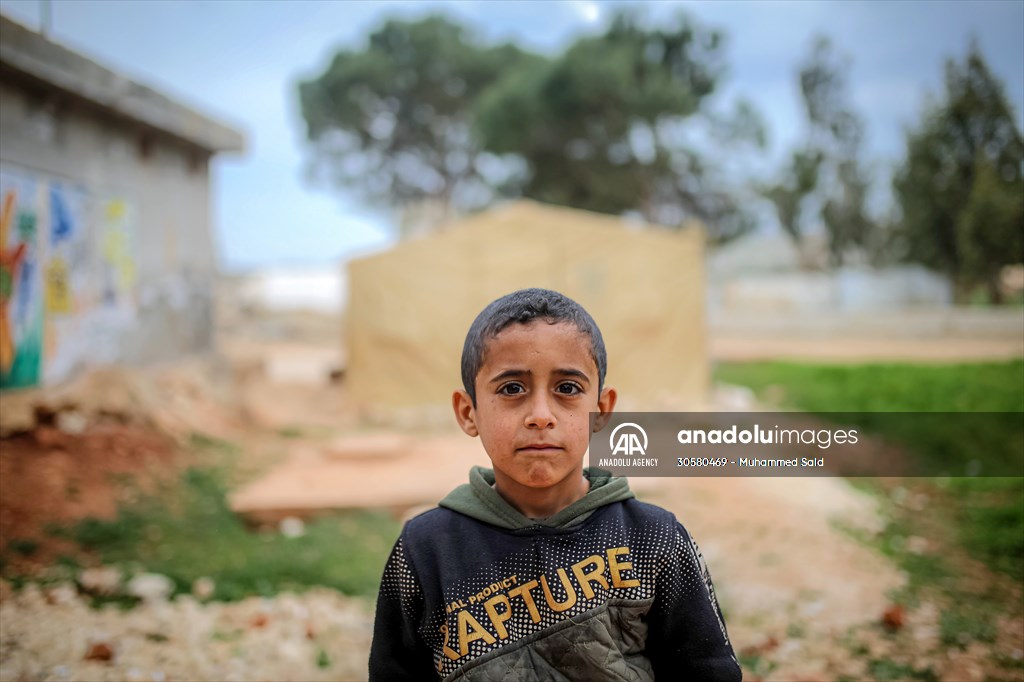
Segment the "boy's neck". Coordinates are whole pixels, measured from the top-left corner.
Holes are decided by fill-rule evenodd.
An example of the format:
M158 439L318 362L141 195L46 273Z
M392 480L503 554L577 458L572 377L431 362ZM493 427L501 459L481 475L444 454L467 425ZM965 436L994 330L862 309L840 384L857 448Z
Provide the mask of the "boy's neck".
M496 471L494 488L502 498L523 515L531 519L544 519L552 516L584 497L589 492L590 483L580 471L554 486L539 489L525 486Z

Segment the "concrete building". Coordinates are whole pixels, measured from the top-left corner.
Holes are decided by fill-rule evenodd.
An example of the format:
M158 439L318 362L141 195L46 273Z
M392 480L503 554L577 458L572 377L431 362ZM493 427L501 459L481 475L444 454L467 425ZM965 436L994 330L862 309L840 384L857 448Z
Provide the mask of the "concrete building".
M137 364L163 360L210 349L216 257L210 222L210 158L218 152L243 150L243 136L238 132L64 48L6 18L0 17L0 274L0 389L58 383L88 366L109 363Z

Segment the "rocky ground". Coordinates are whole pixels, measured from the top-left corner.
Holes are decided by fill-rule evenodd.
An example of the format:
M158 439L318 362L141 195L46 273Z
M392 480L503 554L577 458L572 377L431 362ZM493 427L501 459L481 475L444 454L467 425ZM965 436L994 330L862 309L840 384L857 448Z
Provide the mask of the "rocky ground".
M32 583L14 595L6 584L0 589L9 592L0 604L0 681L53 680L160 682L175 680L280 681L365 680L372 619L371 605L366 600L351 598L329 590L313 590L300 594L280 594L271 599L252 598L236 603L201 603L191 596L180 596L171 602L157 596L126 612L111 604L98 610L88 605L71 583L43 589Z

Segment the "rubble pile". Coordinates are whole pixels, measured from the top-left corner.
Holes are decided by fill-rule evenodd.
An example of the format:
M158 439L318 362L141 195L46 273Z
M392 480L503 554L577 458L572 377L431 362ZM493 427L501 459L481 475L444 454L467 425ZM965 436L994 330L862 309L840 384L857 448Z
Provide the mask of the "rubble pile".
M71 582L45 588L32 583L15 593L4 583L0 593L7 593L0 603L0 680L104 680L160 682L175 680L310 680L365 679L372 619L371 603L326 589L315 589L301 594L283 593L273 598L251 598L235 603L205 602L186 594L169 601L162 590L152 590L137 607L125 612L113 604L95 610Z
M169 365L146 368L104 367L91 371L66 384L7 392L4 396L4 418L0 428L0 438L51 428L68 435L81 435L97 423L110 422L154 428L179 441L197 432L221 437L242 425L242 415L236 404L234 371L223 361L211 357L194 359Z

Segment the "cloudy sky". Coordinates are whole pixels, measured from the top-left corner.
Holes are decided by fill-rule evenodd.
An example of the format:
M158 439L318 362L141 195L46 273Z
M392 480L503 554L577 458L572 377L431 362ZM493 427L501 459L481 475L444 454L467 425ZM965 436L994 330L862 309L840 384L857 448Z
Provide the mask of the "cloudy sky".
M540 52L555 53L578 35L601 31L613 4L587 1L337 2L214 1L198 2L51 0L50 36L62 44L244 131L249 143L245 154L216 161L214 218L222 263L231 271L269 265L327 263L388 244L390 215L376 213L336 190L303 183L303 128L297 106L296 82L320 73L339 46L356 47L389 16L416 17L439 11L463 22L486 40L512 40ZM901 154L904 128L917 120L927 94L941 92L943 60L963 56L972 37L1004 84L1024 128L1024 0L966 2L917 0L905 2L771 2L760 0L741 2L653 2L645 10L656 19L685 10L706 26L721 29L727 36L729 75L717 97L723 109L738 95L751 100L763 114L770 135L769 166L801 132L802 120L795 73L815 34L824 33L852 60L849 81L852 104L866 118L868 154L883 169ZM44 16L42 0L0 0L0 12L36 30Z

